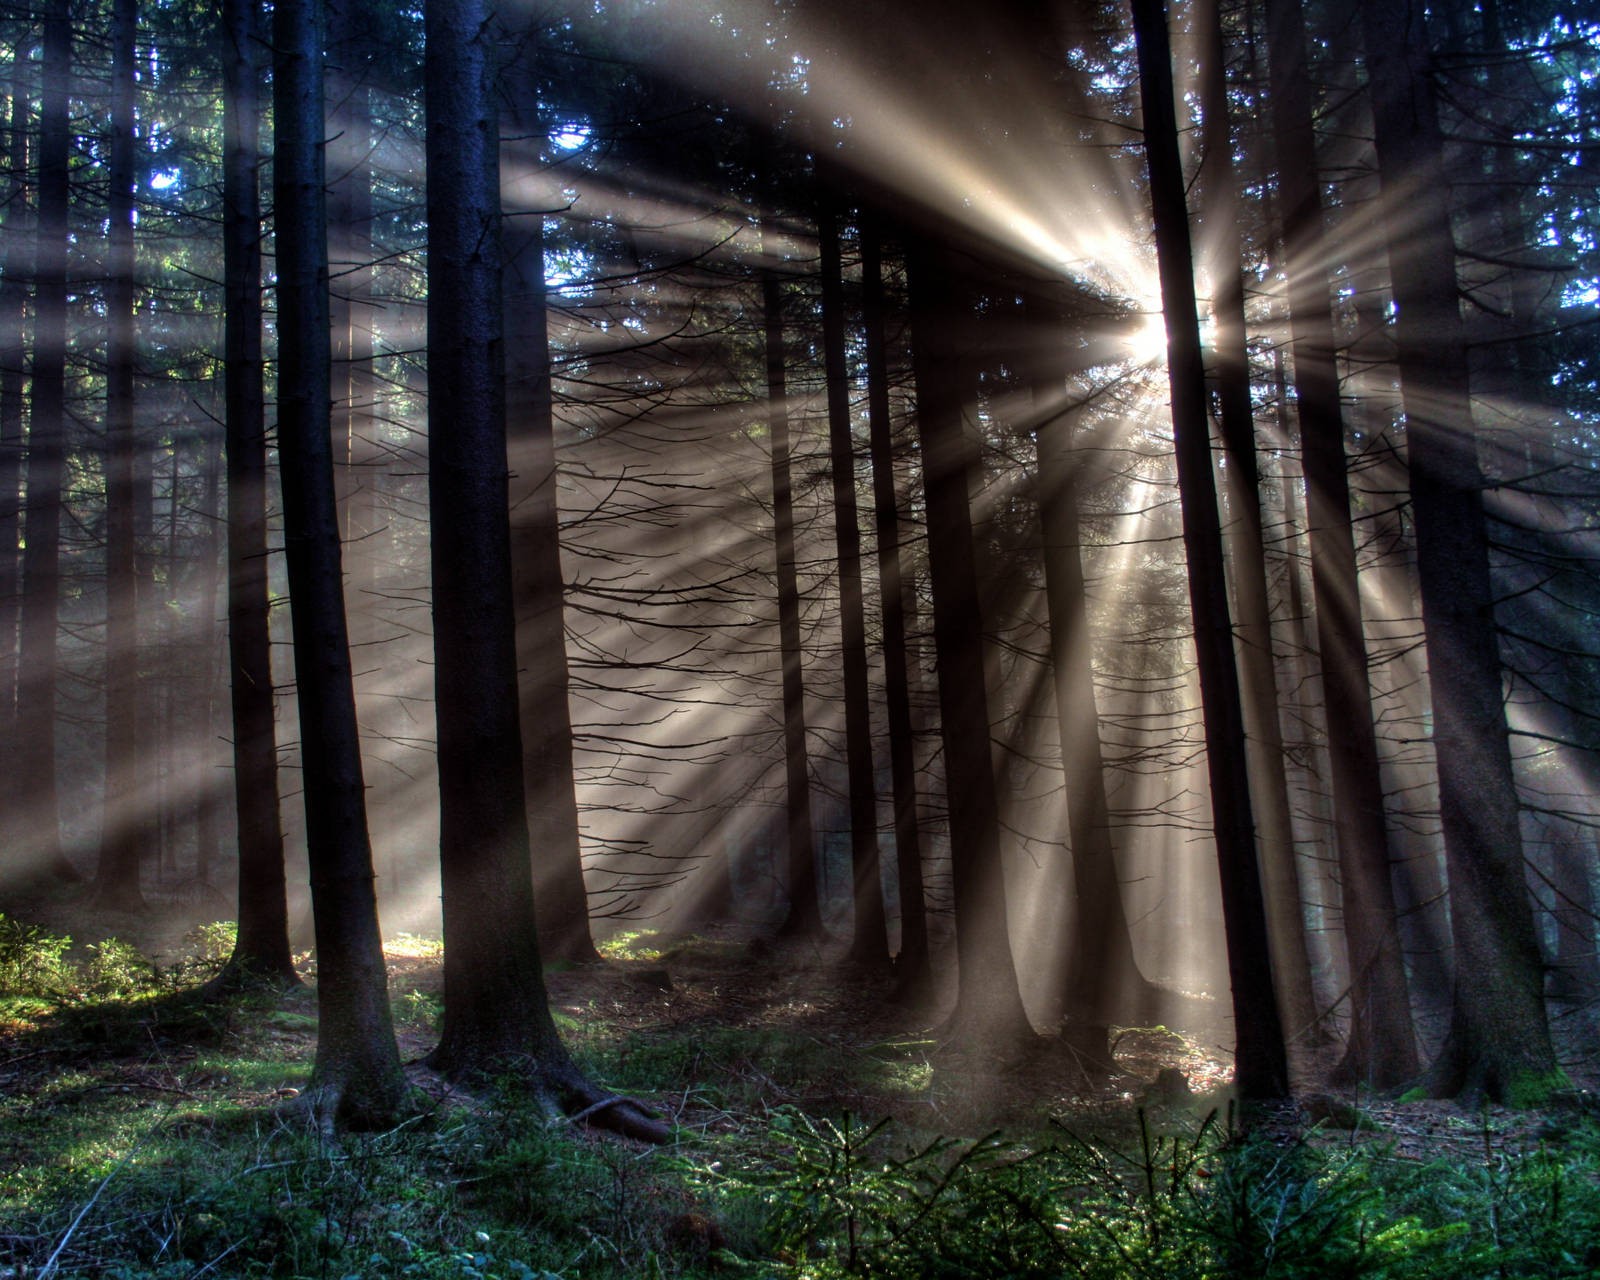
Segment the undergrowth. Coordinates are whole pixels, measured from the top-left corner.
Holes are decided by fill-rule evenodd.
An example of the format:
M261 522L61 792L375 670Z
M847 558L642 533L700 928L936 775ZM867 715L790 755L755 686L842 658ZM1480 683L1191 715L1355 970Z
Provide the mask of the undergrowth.
M509 1081L414 1112L388 1132L329 1141L279 1105L305 1084L315 1024L304 996L256 996L203 1008L177 993L227 955L226 930L215 926L183 964L160 971L124 945L102 944L74 963L64 940L0 918L0 999L33 1002L0 1043L0 1277L100 1276L120 1280L417 1278L421 1280L603 1280L625 1277L745 1277L751 1280L976 1280L980 1278L1124 1280L1584 1277L1600 1274L1600 1132L1576 1122L1554 1143L1507 1152L1485 1138L1475 1158L1423 1164L1372 1138L1242 1133L1222 1114L1124 1112L1092 1133L1062 1121L1036 1133L952 1136L812 1105L771 1106L756 1083L780 1081L793 1096L811 1074L831 1071L834 1096L889 1094L929 1068L922 1041L831 1057L811 1034L720 1027L625 1033L591 1006L576 1037L589 1070L611 1087L710 1100L672 1148L641 1149L551 1121ZM438 1013L434 999L413 989L397 997L396 1011L424 1031Z

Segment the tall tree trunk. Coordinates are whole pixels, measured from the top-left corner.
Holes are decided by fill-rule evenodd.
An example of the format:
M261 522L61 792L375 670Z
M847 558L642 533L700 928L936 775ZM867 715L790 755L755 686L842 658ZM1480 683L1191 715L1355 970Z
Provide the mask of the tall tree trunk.
M69 98L71 70L71 31L68 0L55 0L44 10L39 155L38 216L32 406L27 445L26 512L17 696L17 734L29 747L20 754L15 781L23 874L61 881L76 881L80 875L62 851L56 765L57 638L60 592L60 526L64 461L66 320L66 263L68 251Z
M539 939L545 959L582 963L599 959L591 936L576 794L563 603L564 580L560 556L559 496L544 263L543 210L511 199L521 175L502 185L502 228L506 423L510 470L510 533L526 801L534 867L534 889ZM520 51L521 63L507 68L510 82L502 148L519 170L540 161L536 30L529 28Z
M135 122L137 0L113 0L111 30L113 84L109 157L109 275L105 287L108 328L106 360L106 590L107 594L105 788L100 852L95 885L96 900L115 911L141 907L140 866L144 851L144 806L150 799L138 793L135 763L140 747L140 663L134 525L135 390L134 242Z
M220 789L213 781L217 776L216 741L216 706L218 699L219 672L216 624L224 528L222 508L221 475L223 441L208 430L200 436L205 480L200 514L206 526L201 542L196 616L199 620L195 664L200 686L193 710L198 729L192 734L191 766L198 778L194 787L196 844L194 879L197 885L211 887L214 869L220 855L219 823Z
M959 373L959 296L948 276L950 264L920 240L910 253L911 314L918 423L924 474L942 735L947 783L958 974L957 1005L949 1028L967 1042L1009 1052L1031 1040L1034 1034L1021 1000L1009 931L984 663L982 622L968 482L977 464L976 451L963 423L964 388Z
M1444 1049L1429 1069L1429 1088L1440 1096L1483 1093L1497 1101L1535 1102L1559 1081L1543 1000L1543 971L1524 873L1518 807L1505 720L1480 466L1468 392L1467 348L1459 310L1447 179L1431 74L1431 55L1422 6L1360 0L1380 183L1385 200L1406 204L1406 235L1388 241L1417 547L1457 972L1450 1029Z
M1307 942L1319 960L1313 976L1320 979L1319 1004L1329 1010L1345 993L1349 979L1348 950L1342 930L1335 930L1326 922L1337 895L1337 834L1326 780L1332 769L1326 765L1325 707L1319 708L1309 693L1315 681L1316 656L1312 608L1306 597L1303 564L1310 557L1299 549L1303 518L1300 497L1303 476L1287 476L1284 486L1284 522L1290 538L1286 568L1287 588L1284 594L1290 638L1286 687L1299 692L1288 705L1290 722L1302 726L1298 753L1303 793L1302 813L1313 834L1310 852L1301 862L1306 869L1302 899L1315 926ZM1272 353L1276 426L1285 442L1293 439L1293 423L1288 404L1288 382L1282 346Z
M10 176L5 204L0 213L0 838L8 851L21 848L21 833L14 828L19 749L17 725L18 611L21 577L21 521L24 385L26 369L25 328L30 234L27 172L29 108L31 99L29 40L19 39L13 55L5 153ZM0 867L0 880L16 868Z
M816 848L811 809L808 741L805 716L799 592L797 578L781 287L778 277L769 269L762 274L763 314L769 439L771 453L784 731L786 839L788 903L781 934L819 940L824 933L818 897Z
M597 1122L644 1137L664 1138L665 1128L629 1103L609 1100L582 1077L561 1043L549 1010L536 931L518 706L501 342L499 131L490 91L494 25L484 0L429 0L424 9L428 184L429 480L444 939L444 1024L429 1064L454 1077L515 1068L548 1106L577 1110L602 1105Z
M888 960L885 908L879 868L875 779L871 735L854 446L850 407L838 213L829 194L824 194L817 215L820 255L822 318L834 521L839 578L841 645L853 882L854 926L850 956L858 964L882 968Z
M323 11L321 0L279 0L274 11L274 169L279 317L279 445L301 739L307 836L318 965L319 1034L309 1104L328 1120L362 1126L384 1124L398 1108L405 1087L392 1028L364 803L364 784L344 608L341 554L330 433L331 363L323 137Z
M249 0L223 0L221 45L224 92L224 347L227 504L228 632L233 777L238 847L238 924L235 948L216 985L225 988L256 978L288 985L297 982L290 949L275 737L275 698L271 665L266 517L267 461L263 387L259 123L261 107L261 21L258 7Z
M1069 1040L1095 1063L1110 1062L1106 1034L1111 1024L1157 1021L1156 992L1140 972L1125 911L1112 836L1095 687L1087 591L1081 558L1082 526L1079 498L1084 463L1073 455L1074 408L1067 403L1067 344L1052 330L1060 318L1033 301L1034 319L1045 326L1042 348L1058 356L1041 362L1033 387L1041 531L1052 672L1066 798L1074 928L1068 944L1064 986Z
M1284 1041L1273 988L1265 910L1255 848L1243 721L1224 573L1219 513L1213 479L1203 362L1200 345L1183 173L1178 151L1169 42L1163 0L1132 0L1145 139L1168 348L1168 367L1189 587L1205 725L1208 769L1235 1020L1235 1081L1242 1096L1249 1099L1279 1097L1288 1089Z
M1310 1034L1316 1021L1279 712L1245 315L1237 176L1233 167L1222 16L1217 0L1208 0L1200 22L1204 220L1213 255L1215 337L1213 359L1227 467L1225 480L1230 522L1227 532L1237 613L1237 655L1247 736L1254 747L1248 759L1257 822L1258 845L1280 1015L1291 1039Z
M885 697L889 739L900 913L900 946L895 962L899 991L914 999L926 991L931 977L915 767L915 746L911 713L898 495L896 491L884 321L881 229L874 223L864 227L862 237L862 300L868 391L868 410L880 594Z
M347 591L353 634L368 631L374 570L372 536L376 526L373 457L369 439L374 395L372 282L374 250L372 235L373 203L371 77L372 24L378 16L369 0L331 0L328 140L331 314L334 370L334 448L349 587Z
M1388 1089L1415 1075L1418 1063L1391 878L1391 863L1358 584L1333 329L1326 276L1319 264L1323 226L1305 55L1307 33L1299 0L1269 0L1270 75L1294 357L1294 377L1306 480L1315 608L1330 756L1344 918L1351 966L1351 1031L1338 1076Z

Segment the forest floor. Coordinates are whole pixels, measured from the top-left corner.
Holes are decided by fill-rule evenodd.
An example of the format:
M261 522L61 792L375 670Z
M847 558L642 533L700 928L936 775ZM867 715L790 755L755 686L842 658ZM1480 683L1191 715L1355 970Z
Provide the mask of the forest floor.
M934 1013L884 1001L883 983L812 951L768 949L733 934L668 942L645 932L613 939L603 964L552 969L547 976L553 1012L576 1058L602 1085L640 1099L671 1119L679 1139L669 1154L571 1131L573 1218L547 1221L522 1201L566 1158L539 1146L522 1174L464 1166L461 1151L518 1151L496 1093L449 1090L421 1065L437 1031L441 959L436 942L401 936L389 948L390 986L402 1054L433 1115L464 1115L452 1147L428 1157L454 1168L450 1206L459 1227L425 1248L414 1225L386 1233L407 1243L405 1269L381 1240L361 1271L328 1270L330 1243L322 1238L319 1266L256 1259L228 1218L285 1231L280 1212L205 1191L206 1167L231 1166L230 1187L283 1162L269 1157L274 1119L305 1082L315 1050L315 1001L309 990L205 1010L170 994L204 967L191 953L208 942L180 912L156 923L97 915L63 900L14 915L55 935L73 933L85 985L47 1000L0 1000L0 1280L36 1275L298 1275L541 1276L529 1263L494 1259L508 1221L557 1249L564 1232L580 1243L542 1267L544 1276L632 1274L650 1258L657 1274L698 1274L697 1265L754 1275L835 1275L798 1261L773 1195L792 1194L820 1221L832 1210L809 1197L868 1134L877 1152L959 1151L995 1132L1031 1148L1066 1140L1151 1170L1152 1152L1203 1175L1203 1137L1237 1128L1220 1025L1199 1000L1181 1002L1193 1024L1116 1029L1110 1069L1087 1076L1061 1040L1044 1036L1032 1052L1005 1060L939 1040ZM1575 1089L1557 1108L1521 1110L1302 1089L1297 1100L1254 1110L1250 1127L1279 1145L1371 1153L1388 1168L1482 1170L1494 1195L1496 1171L1572 1140L1600 1147L1587 1113L1597 1084L1593 1037L1565 1034L1576 1018L1562 1022L1564 1058ZM106 1189L125 1162L168 1169L166 1201L124 1171L122 1199ZM139 1218L154 1259L133 1267L113 1239ZM768 1206L758 1225L718 1181L728 1177ZM164 996L150 989L141 954L166 973ZM737 1271L738 1257L766 1256L768 1270ZM1582 1188L1600 1186L1584 1146ZM136 951L87 945L115 935ZM839 1260L815 1239L801 1253ZM210 1147L197 1168L180 1148ZM857 1229L852 1209L845 1228L853 1258Z

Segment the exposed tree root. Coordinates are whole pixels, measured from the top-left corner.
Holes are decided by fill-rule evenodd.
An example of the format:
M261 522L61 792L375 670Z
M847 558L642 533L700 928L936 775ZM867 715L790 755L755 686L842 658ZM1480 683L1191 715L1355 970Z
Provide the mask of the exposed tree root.
M221 970L197 989L196 995L205 1002L218 1001L251 992L267 992L284 993L304 988L304 984L292 969L286 973L275 966L253 962L235 953Z

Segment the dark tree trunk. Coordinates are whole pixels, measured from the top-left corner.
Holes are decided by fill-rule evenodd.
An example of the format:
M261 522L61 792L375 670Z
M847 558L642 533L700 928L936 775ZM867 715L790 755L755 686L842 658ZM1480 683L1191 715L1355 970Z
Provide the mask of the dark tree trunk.
M444 938L444 1025L429 1064L452 1077L516 1069L551 1108L583 1109L603 1100L569 1058L551 1019L540 963L523 780L511 566L501 329L499 131L490 91L493 25L484 0L429 0L425 8L428 199L429 475ZM595 1121L641 1136L664 1137L664 1128L628 1103L608 1104Z
M1316 925L1308 942L1322 961L1313 975L1320 978L1319 1003L1329 1009L1345 993L1349 980L1346 941L1342 932L1329 927L1326 920L1338 893L1335 872L1337 857L1335 826L1326 780L1331 769L1326 766L1326 736L1321 708L1307 694L1314 684L1316 648L1302 565L1310 557L1299 550L1301 477L1289 477L1284 486L1284 522L1292 537L1287 566L1286 608L1291 638L1286 687L1300 692L1291 706L1291 722L1303 726L1299 754L1305 818L1315 836L1304 864L1308 870L1303 898ZM1277 428L1283 440L1292 440L1293 424L1288 408L1288 382L1282 348L1274 351L1274 376Z
M808 744L805 716L799 592L797 578L781 287L778 278L769 270L762 277L768 420L771 455L784 728L786 839L788 906L781 934L819 940L824 933L817 891L816 851L811 809Z
M1206 739L1236 1033L1235 1083L1244 1098L1281 1097L1288 1087L1284 1041L1274 994L1264 904L1255 850L1243 722L1223 563L1219 514L1213 478L1203 364L1199 336L1183 174L1178 151L1169 42L1163 0L1131 0L1159 269L1168 341L1168 365L1186 557Z
M1551 885L1555 934L1554 962L1551 988L1553 996L1573 1002L1591 1003L1600 988L1600 957L1597 953L1595 904L1591 878L1597 844L1589 832L1558 819L1554 824L1563 829L1553 848Z
M370 640L376 515L374 453L370 444L375 381L373 376L372 237L373 204L371 80L372 25L378 16L370 0L330 0L330 44L328 102L328 141L331 315L334 371L334 452L340 499L352 633L358 643Z
M228 599L228 662L232 727L232 765L238 845L238 923L235 949L215 984L223 990L255 979L290 985L297 982L289 940L283 841L278 793L273 675L271 670L266 513L267 454L263 388L259 123L261 108L261 25L258 7L249 0L223 0L221 45L224 94L224 338Z
M1067 345L1053 324L1043 327L1042 347L1060 357L1040 362L1033 385L1041 530L1052 671L1067 809L1074 925L1065 966L1065 1013L1072 1024L1071 1041L1101 1063L1111 1061L1104 1036L1111 1025L1158 1021L1157 992L1139 971L1124 906L1112 836L1094 681L1092 641L1081 553L1080 488L1084 463L1072 452L1073 410L1067 403ZM1034 301L1035 318L1042 326L1060 317L1038 315L1039 303Z
M30 234L27 172L31 58L27 40L19 40L13 56L5 154L10 174L5 206L0 213L0 838L7 850L19 849L22 835L12 827L17 801L15 792L20 752L17 728L18 608L21 579L21 510L26 304L30 267L27 250ZM1 878L15 869L8 865L0 870Z
M1451 1028L1444 1049L1429 1069L1428 1086L1438 1096L1485 1094L1493 1100L1532 1103L1545 1095L1560 1077L1549 1037L1540 954L1524 874L1518 807L1506 729L1479 461L1468 393L1467 345L1459 311L1449 201L1423 8L1360 0L1380 183L1386 197L1406 200L1406 234L1388 245L1417 546L1456 962Z
M518 207L502 219L506 424L510 473L510 533L526 802L532 851L538 932L544 959L583 963L599 960L591 935L576 795L564 623L559 509L544 261L543 211ZM535 32L530 29L521 50L522 64L508 67L503 146L519 168L541 162Z
M219 670L216 622L224 540L222 501L222 454L226 442L208 430L199 438L204 460L204 488L201 514L206 526L200 558L197 615L199 621L195 663L200 686L194 713L197 724L192 751L192 767L198 771L198 785L194 788L196 845L194 880L198 886L210 887L220 852L218 818L222 793L218 777L216 709L219 696Z
M323 9L320 0L279 0L274 11L274 203L276 214L279 339L279 444L304 781L306 825L318 965L319 1035L309 1103L327 1120L365 1126L386 1123L399 1106L405 1086L392 1029L364 804L364 787L344 606L339 530L331 444L331 367L323 135Z
M913 246L909 267L918 424L923 464L941 720L948 798L956 942L959 961L957 1003L950 1030L968 1043L1008 1053L1034 1036L1021 1000L1009 932L984 663L983 633L968 483L976 464L976 450L963 425L964 389L960 375L959 295L948 275L951 264L920 241Z
M26 511L17 698L17 736L28 745L18 758L15 782L22 871L25 875L72 882L81 877L62 851L56 768L57 637L60 593L60 526L64 461L66 318L66 264L68 249L69 98L71 70L71 28L67 0L54 0L43 14L34 352L32 375L32 408L27 445Z
M29 239L27 187L27 127L29 111L28 43L19 42L11 62L11 113L6 124L6 162L12 173L0 224L0 732L7 742L16 742L16 607L22 579L22 410L22 377L28 360L23 328L27 312L27 243ZM0 809L11 812L11 767L0 781ZM0 834L5 834L7 819L0 818Z
M1203 214L1213 252L1212 277L1215 283L1213 364L1227 464L1228 532L1237 613L1237 655L1247 736L1255 746L1248 759L1257 818L1258 845L1280 1015L1291 1038L1309 1035L1316 1021L1279 714L1244 303L1237 177L1233 166L1222 17L1216 0L1209 0L1201 22L1202 143L1204 156Z
M915 748L911 711L906 634L905 586L901 568L901 529L894 469L893 431L889 405L881 233L875 224L862 230L862 298L868 392L868 410L881 609L885 699L888 725L900 915L900 945L895 963L898 988L905 997L916 998L926 992L931 977L915 767Z
M140 864L144 853L145 807L151 797L139 795L135 763L140 749L140 666L134 526L135 441L134 192L134 138L137 0L114 0L111 17L112 101L109 158L109 256L105 290L108 325L106 376L107 455L106 460L107 585L105 790L100 851L94 890L99 903L114 910L132 910L144 905L140 889Z
M888 947L878 851L875 779L871 735L854 448L850 409L838 213L827 194L817 215L820 252L822 319L834 519L839 578L841 645L853 882L854 926L850 956L856 963L880 968L888 963Z
M1350 960L1351 1033L1338 1076L1386 1089L1415 1076L1418 1063L1391 877L1391 862L1362 619L1344 447L1344 430L1326 274L1318 264L1324 230L1305 54L1306 30L1299 0L1269 0L1270 75L1288 285L1295 386L1306 482L1315 610L1328 738L1344 920Z

